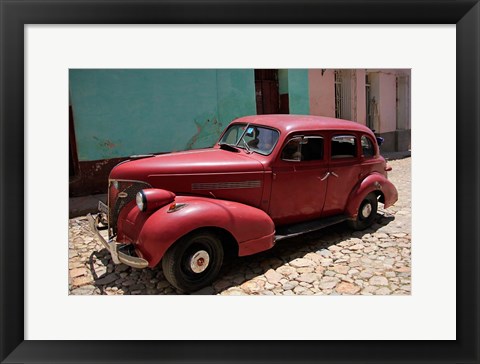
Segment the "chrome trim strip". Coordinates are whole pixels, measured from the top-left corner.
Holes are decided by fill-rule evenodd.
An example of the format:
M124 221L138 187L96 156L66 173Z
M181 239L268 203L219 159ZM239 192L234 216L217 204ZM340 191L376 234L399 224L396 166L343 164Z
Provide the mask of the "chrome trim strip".
M109 184L114 181L121 182L136 182L144 184L148 184L148 185L150 184L144 181L136 180L114 179L109 179Z
M192 190L208 190L229 189L234 189L253 188L257 188L261 187L261 180L256 180L252 181L232 182L205 183L192 183Z

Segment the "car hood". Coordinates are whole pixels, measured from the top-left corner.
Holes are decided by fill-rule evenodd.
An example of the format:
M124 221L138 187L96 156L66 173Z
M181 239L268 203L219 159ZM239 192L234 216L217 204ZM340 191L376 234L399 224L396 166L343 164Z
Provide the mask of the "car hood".
M242 151L236 152L227 150L212 148L172 153L123 162L113 168L110 174L110 179L148 181L152 178L163 175L190 175L195 174L248 172L263 171L263 165L257 160L246 154Z

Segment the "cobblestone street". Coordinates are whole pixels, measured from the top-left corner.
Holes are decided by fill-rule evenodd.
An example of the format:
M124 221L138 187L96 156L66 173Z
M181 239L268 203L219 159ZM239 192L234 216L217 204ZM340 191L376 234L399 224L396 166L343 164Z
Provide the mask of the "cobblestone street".
M340 294L383 295L410 295L411 289L411 157L388 162L393 168L388 177L398 189L399 199L396 205L385 210L380 203L377 221L371 228L364 231L352 231L344 223L313 233L279 242L273 249L253 256L239 258L226 262L214 284L201 290L197 294L242 295L336 295ZM164 278L161 268L139 270L123 265L113 265L109 254L89 229L86 217L69 219L69 291L71 295L180 294Z

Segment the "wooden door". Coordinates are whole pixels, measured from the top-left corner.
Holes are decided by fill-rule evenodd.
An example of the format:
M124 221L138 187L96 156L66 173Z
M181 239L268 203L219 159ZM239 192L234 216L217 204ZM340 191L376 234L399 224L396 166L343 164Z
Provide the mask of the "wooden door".
M279 107L279 97L278 74L278 70L274 69L257 69L255 72L255 86L256 98L257 114L278 114L280 110Z

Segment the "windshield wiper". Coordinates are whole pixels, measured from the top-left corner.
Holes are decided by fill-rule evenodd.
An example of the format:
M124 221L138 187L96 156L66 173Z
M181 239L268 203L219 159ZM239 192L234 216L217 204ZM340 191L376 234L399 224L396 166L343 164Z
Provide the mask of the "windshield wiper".
M224 143L219 143L220 148L227 150L229 150L235 152L239 152L239 149L237 147L230 144Z

